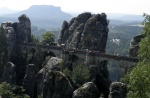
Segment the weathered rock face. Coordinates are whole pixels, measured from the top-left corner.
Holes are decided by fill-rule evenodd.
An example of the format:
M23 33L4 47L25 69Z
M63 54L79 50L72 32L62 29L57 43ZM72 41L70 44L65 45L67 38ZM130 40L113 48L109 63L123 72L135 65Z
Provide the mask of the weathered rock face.
M104 95L104 98L108 98L109 92L110 80L109 79L107 65L107 61L104 61L102 62L98 65L91 65L89 66L90 74L90 81L92 81L97 87L99 91L99 93Z
M16 41L20 43L21 42L29 42L31 38L31 26L30 19L24 14L19 17L18 18L19 22L13 22L15 23L11 22L5 22L1 24L2 26L5 30L7 34L8 40L8 42L14 43Z
M2 76L3 80L3 81L13 84L17 83L16 82L16 69L14 64L10 62L8 62L4 67L3 78Z
M118 82L113 82L110 87L110 91L109 98L126 98L127 91L127 87L124 83Z
M61 71L62 65L60 64L64 61L63 60L57 57L51 57L48 61L47 65L46 66L48 70L57 71Z
M24 14L19 17L18 18L19 22L17 26L17 41L22 42L29 42L31 39L31 26L30 19Z
M65 75L58 71L49 71L45 72L43 68L38 74L38 79L40 79L40 81L36 80L39 82L37 82L38 86L38 94L41 95L42 93L43 97L44 98L71 98L72 95L74 90L69 81L66 77ZM39 83L40 82L42 83Z
M29 42L31 38L31 26L30 19L24 14L22 15L18 18L19 22L13 22L15 23L11 22L5 22L0 25L4 28L4 29L7 36L8 48L8 57L10 57L12 53L13 51L14 53L14 48L16 47L14 47L16 43Z
M95 83L89 82L87 83L86 83L82 86L74 91L73 94L72 98L99 98L100 96L100 94L97 88L94 84Z
M59 32L61 32L58 39L58 44L65 43L66 40L67 40L68 36L69 35L65 33L67 33L68 26L68 22L66 21L64 21L62 25L61 31ZM65 39L65 38L66 38L66 39Z
M56 57L51 57L53 58L50 58L46 66L40 70L38 74L37 75L37 87L38 95L43 95L43 98L71 98L71 97L73 93L74 89L66 76L60 72L59 72L61 67L62 59L60 59Z
M31 98L35 98L33 97L34 95L34 89L36 82L35 84L36 79L35 81L36 73L36 66L33 64L29 64L27 67L24 79L23 80L23 86L27 93L30 97Z
M13 27L12 28L13 23L11 22L5 22L0 25L5 29L7 40L8 46L8 50L7 48L8 52L8 57L9 57L14 48L14 47L16 43L16 33Z
M107 41L108 29L107 17L105 13L99 14L93 14L93 15L90 13L83 13L74 18L69 22L71 23L64 22L62 26L62 29L60 33L59 40L58 44L61 45L61 44L65 44L67 49L86 49L95 50L101 52L105 52L106 42Z
M140 34L141 35L138 35L134 37L133 38L131 41L130 45L129 56L132 57L137 57L138 49L139 49L139 45L138 45L141 40L144 36Z

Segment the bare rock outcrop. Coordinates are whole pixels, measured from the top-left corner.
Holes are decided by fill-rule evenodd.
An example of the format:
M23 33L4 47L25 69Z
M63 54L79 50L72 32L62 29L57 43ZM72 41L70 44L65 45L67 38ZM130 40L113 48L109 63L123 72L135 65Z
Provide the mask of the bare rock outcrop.
M58 40L58 44L61 45L61 44L65 44L67 49L86 49L95 50L101 52L105 52L106 43L107 39L108 31L108 27L107 17L105 13L97 14L92 14L87 12L79 15L71 20L70 23L64 22L62 26L62 31L61 29L60 35Z
M8 62L4 67L3 76L2 77L3 81L7 82L8 83L15 84L16 82L16 69L15 65L11 62Z
M24 14L22 15L18 18L19 22L4 22L0 25L4 28L7 38L8 46L8 57L10 58L12 54L14 51L15 45L18 43L26 42L30 42L31 38L31 23L29 18Z
M65 75L58 71L52 71L44 72L43 68L38 74L38 75L37 79L41 79L36 81L39 81L37 82L38 86L38 95L43 95L43 98L71 98L72 95L74 90L68 79ZM39 83L40 82L42 83Z
M110 89L109 98L126 98L127 96L127 87L124 83L118 82L114 82L110 85Z
M57 71L61 71L62 65L63 60L57 57L51 57L48 61L46 66L48 70Z
M6 36L10 39L8 39L9 43L11 40L11 43L16 41L20 43L23 42L29 42L31 38L31 23L29 18L24 14L18 17L19 22L4 22L1 24L2 26L5 30L8 36Z
M86 83L79 88L74 91L73 94L72 98L99 98L100 96L100 94L97 88L94 83L90 82L88 82Z
M97 66L98 65L91 65L89 66L90 74L90 81L91 81L95 84L98 89L99 93L104 95L104 98L108 98L109 92L110 80L109 79L107 66L106 62L107 64L107 61L103 61L102 63L101 61L101 64Z
M17 29L17 41L22 42L29 42L31 39L31 23L29 18L24 14L19 17L18 18L19 21Z
M36 80L35 81L36 77L35 79L36 75L36 66L33 64L29 64L26 69L25 78L24 76L23 82L23 86L26 91L26 93L31 97L29 98L34 98L33 95L34 97L34 93L35 89L34 91L35 86L36 82L35 84Z
M12 28L13 23L11 22L5 22L0 25L4 28L6 34L8 47L7 49L8 51L8 58L10 55L13 51L14 47L16 43L16 33L13 27Z
M74 89L71 84L67 77L62 73L60 72L61 62L62 64L62 59L60 59L56 57L51 57L53 58L50 58L46 66L39 71L37 75L37 89L38 95L43 95L43 98L71 98L71 97L73 93Z
M144 36L141 34L139 35L138 35L132 38L131 43L130 41L130 45L129 56L132 57L137 57L137 55L139 47L139 43Z

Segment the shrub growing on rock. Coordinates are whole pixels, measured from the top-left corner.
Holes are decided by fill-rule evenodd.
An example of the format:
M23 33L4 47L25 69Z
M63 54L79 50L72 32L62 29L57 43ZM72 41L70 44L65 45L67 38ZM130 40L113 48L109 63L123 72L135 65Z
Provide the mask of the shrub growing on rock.
M83 65L74 65L73 67L73 71L71 71L68 69L67 68L63 70L63 72L65 75L70 77L74 80L76 84L80 86L81 85L88 81L89 79L90 74L89 76L89 70L87 66Z

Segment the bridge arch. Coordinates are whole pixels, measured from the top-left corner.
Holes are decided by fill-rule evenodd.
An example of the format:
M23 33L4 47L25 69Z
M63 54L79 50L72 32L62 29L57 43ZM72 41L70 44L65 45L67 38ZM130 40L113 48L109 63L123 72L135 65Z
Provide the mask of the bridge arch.
M44 51L43 54L44 60L47 56L56 57L56 55L51 51L47 50L48 51Z
M34 54L36 51L36 49L35 48L31 48L29 51L29 52Z
M79 61L79 57L73 54L70 54L68 60L73 62L77 62L78 59Z

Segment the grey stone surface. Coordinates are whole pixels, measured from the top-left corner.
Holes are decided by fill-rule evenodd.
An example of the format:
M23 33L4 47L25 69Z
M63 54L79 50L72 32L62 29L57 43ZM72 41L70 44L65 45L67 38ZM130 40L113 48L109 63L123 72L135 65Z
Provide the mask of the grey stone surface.
M71 98L72 94L74 90L74 89L71 84L67 77L62 73L60 72L61 68L62 59L61 59L57 57L53 57L51 58L50 58L46 66L39 71L37 75L37 89L38 95L43 95L43 98Z
M68 27L68 22L66 21L64 21L62 25L61 29L58 40L58 44L61 44L59 45L64 44L68 37L68 31L67 33Z
M124 83L118 82L114 82L110 85L110 89L109 98L126 98L127 96L126 97L127 91L127 87Z
M13 51L14 53L14 50L16 43L30 42L31 38L31 23L29 18L24 14L22 15L18 18L19 22L4 22L0 25L4 28L7 38L8 46L8 57L10 57L12 53Z
M69 24L65 22L66 23L63 23L61 32L60 33L59 39L61 39L61 41L59 40L58 44L61 45L61 44L65 44L67 49L86 49L95 50L101 52L105 52L106 42L107 41L108 29L107 17L105 13L97 14L92 14L87 12L85 13L79 14L79 15L71 20ZM66 24L68 25L65 25Z
M46 66L45 66L48 70L57 71L61 71L62 65L63 60L57 57L51 57L48 61Z
M3 81L13 84L17 83L16 82L16 69L15 65L11 62L8 62L4 67L3 75L2 80L3 78Z
M65 75L58 71L45 71L43 68L38 74L38 78L36 79L39 79L37 83L38 85L38 94L41 95L42 93L43 97L44 98L71 98L72 95L74 90L68 79Z
M36 66L33 64L29 64L26 69L25 78L24 76L23 82L23 86L26 91L26 93L31 97L29 98L33 98L34 94L35 80L36 82L35 78L36 80L35 76L36 78Z
M16 33L13 27L12 26L13 23L11 22L5 22L0 25L4 28L4 29L6 33L7 40L8 46L7 51L8 49L8 58L10 55L13 51L14 47L16 43Z
M24 14L19 17L18 18L19 21L17 29L17 40L20 42L29 42L31 39L31 23L29 18Z
M88 82L86 83L79 88L74 91L73 94L72 98L99 98L100 96L100 94L97 88L94 83L90 82Z
M132 38L131 43L130 41L130 45L129 56L132 57L137 57L137 55L139 47L139 43L144 36L140 34L141 35L138 35Z

